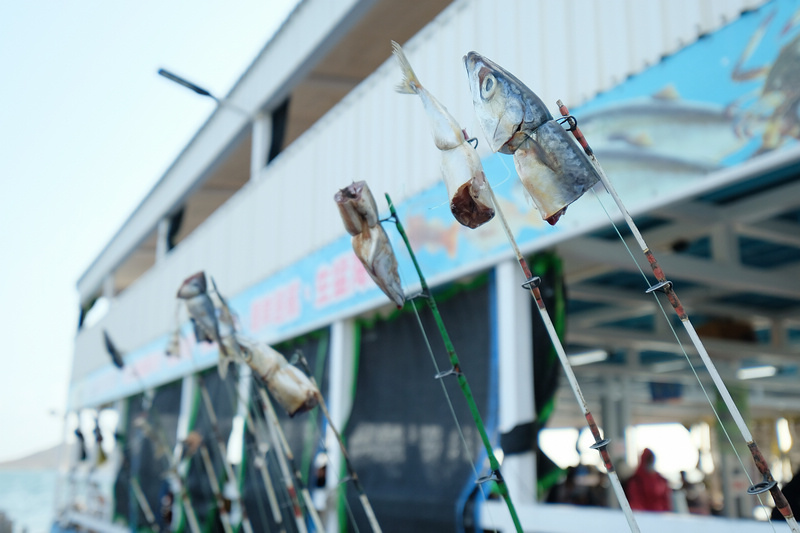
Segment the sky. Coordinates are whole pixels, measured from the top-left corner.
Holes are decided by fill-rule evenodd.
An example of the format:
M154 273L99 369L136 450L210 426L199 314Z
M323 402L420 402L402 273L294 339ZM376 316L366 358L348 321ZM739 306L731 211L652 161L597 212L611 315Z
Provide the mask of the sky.
M64 432L64 419L78 316L77 280L213 111L215 103L156 75L162 66L224 97L293 8L297 0L242 0L235 2L183 1L104 2L95 0L0 2L0 144L0 249L3 253L0 274L0 322L5 343L0 374L0 461L13 459L60 443Z

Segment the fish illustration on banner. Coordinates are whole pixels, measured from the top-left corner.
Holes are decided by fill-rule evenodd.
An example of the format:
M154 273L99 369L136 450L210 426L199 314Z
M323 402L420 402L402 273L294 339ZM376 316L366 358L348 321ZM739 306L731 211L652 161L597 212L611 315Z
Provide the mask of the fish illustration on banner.
M775 0L754 11L743 14L740 19L665 59L656 67L651 68L598 96L590 103L573 110L585 135L592 140L592 147L608 173L613 171L606 162L613 158L619 167L651 168L650 176L667 178L677 174L684 177L699 178L716 169L734 165L760 155L790 146L800 137L800 9L795 1Z

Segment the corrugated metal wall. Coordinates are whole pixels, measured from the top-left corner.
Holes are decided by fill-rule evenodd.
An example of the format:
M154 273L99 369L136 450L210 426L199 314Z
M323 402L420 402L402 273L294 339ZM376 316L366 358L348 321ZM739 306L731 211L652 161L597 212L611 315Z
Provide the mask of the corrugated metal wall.
M389 192L397 202L428 188L439 180L439 155L431 140L426 117L417 97L395 93L394 88L401 76L393 60L386 63L276 159L255 182L249 183L181 244L115 300L108 315L95 327L83 330L76 339L73 381L109 362L102 348L101 331L106 327L122 349L133 349L164 334L174 326L175 293L183 278L201 269L213 275L222 290L232 296L345 234L332 198L336 190L354 180L367 180L383 208L382 192ZM762 0L508 0L500 4L491 0L457 0L404 47L421 82L440 100L471 134L483 139L474 115L461 56L473 49L506 67L532 88L551 107L559 97L573 108L710 32L738 17L742 11L762 5ZM386 54L389 59L391 34L386 36ZM485 154L486 142L481 142L480 151Z

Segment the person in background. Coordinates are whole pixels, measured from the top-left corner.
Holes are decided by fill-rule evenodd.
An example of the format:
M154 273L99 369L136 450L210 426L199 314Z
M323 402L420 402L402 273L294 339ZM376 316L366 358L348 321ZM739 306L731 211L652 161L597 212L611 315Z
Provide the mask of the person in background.
M695 514L708 515L711 513L709 499L705 486L702 482L694 483L689 481L687 472L682 470L680 473L682 484L681 490L685 497L688 513Z
M672 491L666 479L655 470L655 455L649 448L645 448L642 453L639 465L634 473L625 485L625 492L632 509L637 510L662 511L672 511Z
M790 481L784 485L781 489L796 517L800 510L800 470L798 470ZM783 516L777 508L774 508L771 515L772 520L782 520Z

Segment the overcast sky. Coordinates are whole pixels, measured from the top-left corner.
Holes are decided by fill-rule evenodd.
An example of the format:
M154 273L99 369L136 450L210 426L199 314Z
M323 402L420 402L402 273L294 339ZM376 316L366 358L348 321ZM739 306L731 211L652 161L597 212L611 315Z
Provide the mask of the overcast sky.
M236 2L176 1L109 2L82 0L0 2L0 181L1 322L4 341L0 382L0 461L15 458L56 444L61 440L78 312L76 281L211 113L214 103L155 74L162 66L224 97L298 0L241 0Z

